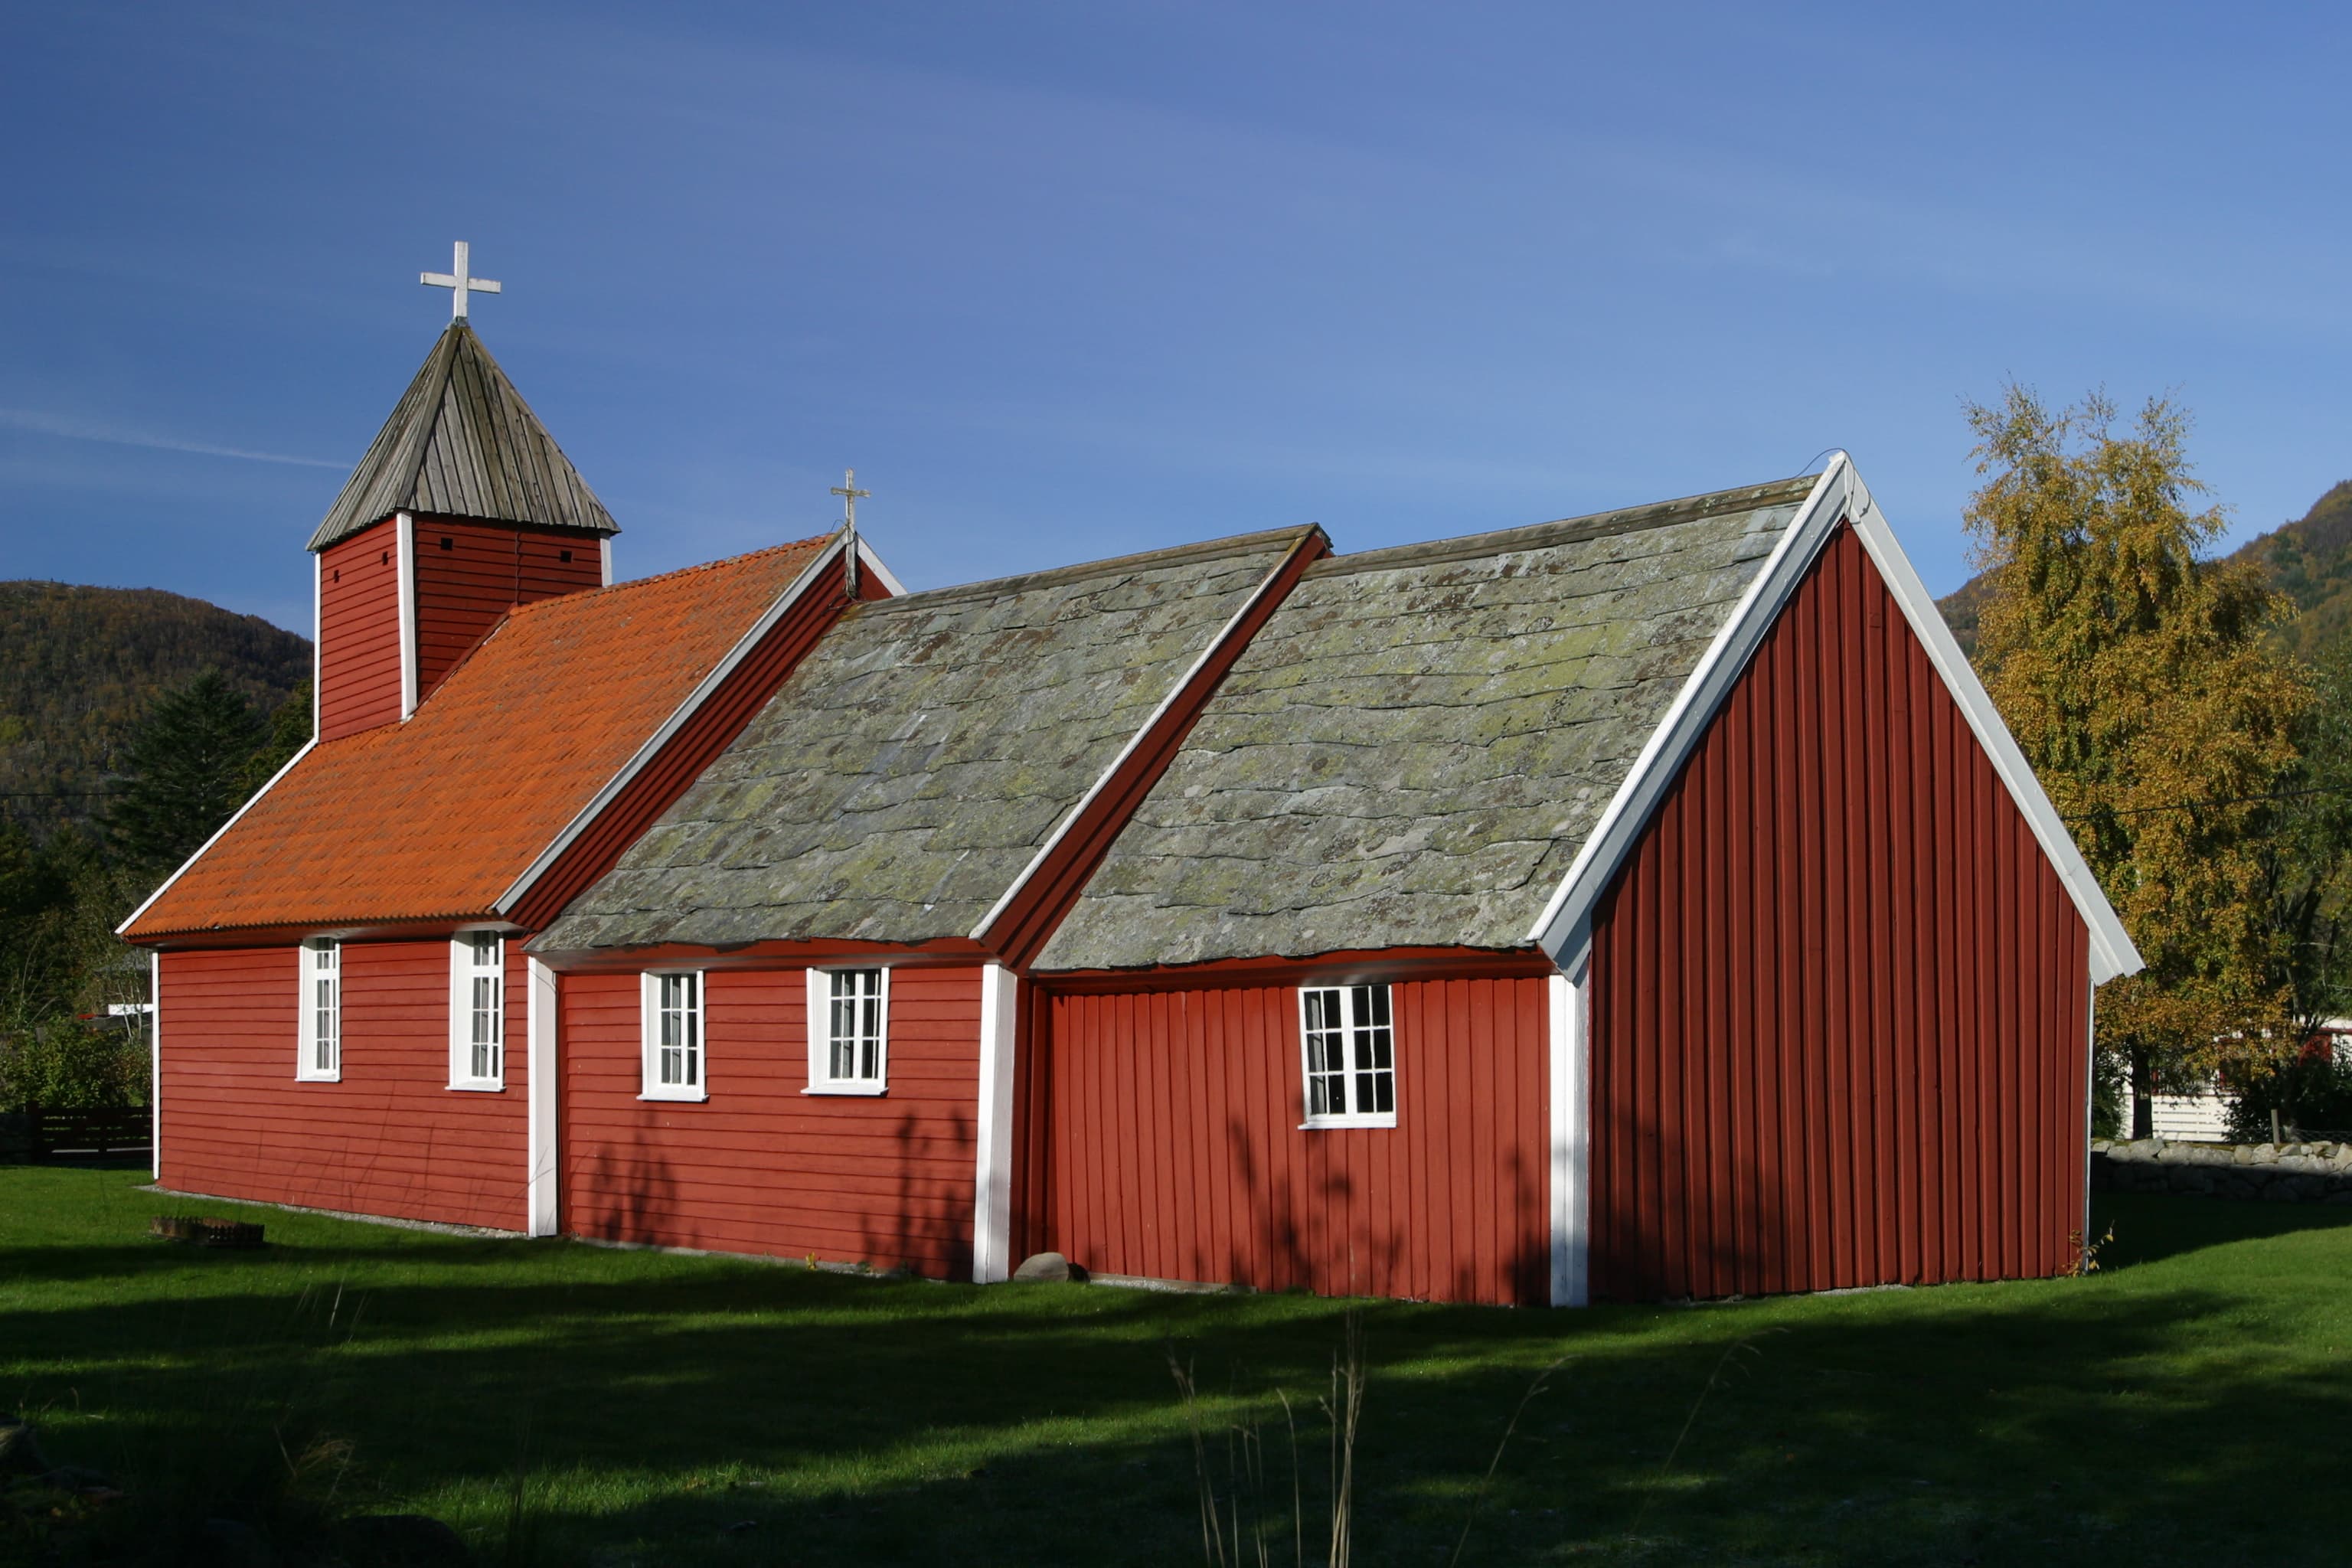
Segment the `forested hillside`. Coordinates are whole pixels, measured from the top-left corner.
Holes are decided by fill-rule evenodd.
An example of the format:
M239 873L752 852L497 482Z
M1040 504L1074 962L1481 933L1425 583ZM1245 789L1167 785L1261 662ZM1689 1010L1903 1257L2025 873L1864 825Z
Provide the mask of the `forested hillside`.
M2322 649L2340 644L2352 630L2352 479L2336 484L2316 501L2305 517L2251 542L2235 552L2235 558L2256 560L2265 567L2273 586L2292 598L2304 614L2282 634L2290 648L2306 660L2315 659Z
M0 582L0 816L39 835L58 825L90 821L121 744L160 691L184 685L204 668L216 668L265 715L273 710L310 673L310 642L255 616L237 615L200 600L158 590L102 588L23 580Z
M2352 637L2352 479L2328 489L2304 517L2252 540L2232 553L2231 559L2252 559L2263 564L2273 587L2290 597L2303 615L2278 634L2288 649L2307 661ZM1989 578L1979 575L1937 603L1964 650L1975 657L1978 620L1990 592Z

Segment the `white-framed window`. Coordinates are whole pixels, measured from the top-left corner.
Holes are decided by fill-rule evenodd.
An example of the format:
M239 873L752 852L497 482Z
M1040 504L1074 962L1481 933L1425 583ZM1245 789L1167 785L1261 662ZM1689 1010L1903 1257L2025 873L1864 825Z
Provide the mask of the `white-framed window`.
M339 1082L341 1075L341 942L322 938L307 940L298 948L299 982L297 1079Z
M641 1098L648 1100L706 1100L702 973L694 971L646 972L642 977L643 1039Z
M460 932L451 942L450 1029L450 1089L491 1091L503 1089L505 988L504 937L494 931Z
M808 972L809 1093L880 1095L887 1088L888 967L812 969Z
M1396 1126L1396 1091L1390 989L1386 984L1301 987L1300 1000L1307 1128Z

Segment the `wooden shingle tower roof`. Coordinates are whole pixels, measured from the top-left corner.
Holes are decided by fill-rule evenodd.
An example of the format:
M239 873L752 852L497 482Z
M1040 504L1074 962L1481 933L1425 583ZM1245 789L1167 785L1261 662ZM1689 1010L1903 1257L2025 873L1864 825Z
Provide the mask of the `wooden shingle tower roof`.
M318 552L399 511L576 530L597 537L619 532L618 527L462 317L446 330L310 542L309 549Z

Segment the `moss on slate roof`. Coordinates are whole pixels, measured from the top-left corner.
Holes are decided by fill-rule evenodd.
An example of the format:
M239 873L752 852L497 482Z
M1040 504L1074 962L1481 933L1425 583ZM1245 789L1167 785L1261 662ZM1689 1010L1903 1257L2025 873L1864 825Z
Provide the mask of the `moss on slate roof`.
M808 656L742 734L635 847L532 944L541 952L679 943L721 947L760 941L861 940L913 942L967 936L1240 606L1276 568L1305 531L1286 530L854 606Z
M1334 557L1317 563L1248 647L1037 962L1042 970L1081 970L1424 944L1517 948L1684 682L1794 517L1812 480L1798 479L1658 506L1431 544Z

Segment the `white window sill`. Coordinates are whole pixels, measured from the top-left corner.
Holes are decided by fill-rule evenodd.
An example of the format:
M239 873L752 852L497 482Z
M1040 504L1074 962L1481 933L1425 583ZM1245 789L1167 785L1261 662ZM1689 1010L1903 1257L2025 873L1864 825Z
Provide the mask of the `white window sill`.
M1311 1117L1298 1125L1299 1131L1314 1131L1356 1129L1393 1129L1397 1124L1395 1112L1361 1115Z
M643 1102L697 1103L706 1101L709 1098L707 1090L701 1089L674 1091L642 1092L635 1098Z
M461 1092L502 1093L505 1086L502 1081L478 1080L453 1082L446 1086L449 1091Z
M332 1072L298 1071L296 1078L297 1082L340 1083L341 1076L339 1069Z
M887 1083L835 1083L813 1084L800 1091L804 1095L821 1096L880 1097L887 1094Z

